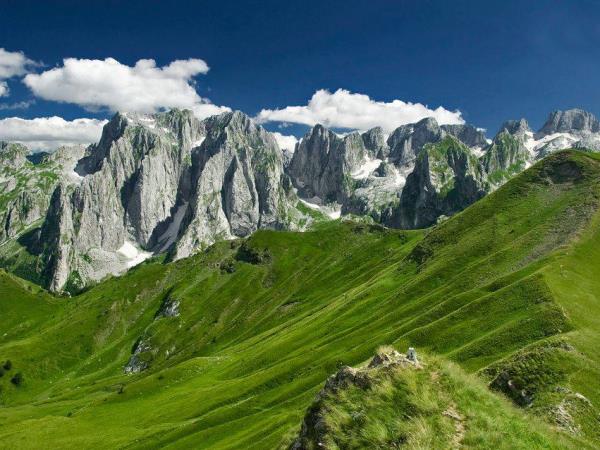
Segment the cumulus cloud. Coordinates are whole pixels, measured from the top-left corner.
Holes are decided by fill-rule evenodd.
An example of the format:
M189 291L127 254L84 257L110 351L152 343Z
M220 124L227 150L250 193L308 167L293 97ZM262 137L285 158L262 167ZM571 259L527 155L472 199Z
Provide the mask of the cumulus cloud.
M23 52L12 52L8 51L3 48L0 48L0 80L23 75L27 73L31 67L38 66L39 64L25 56Z
M52 150L62 145L85 144L97 142L102 132L102 128L107 121L94 119L83 118L70 121L57 116L32 119L24 119L16 117L7 118L0 120L0 140L23 143L33 150Z
M433 117L441 124L464 124L460 111L450 111L442 107L431 109L427 106L420 103L413 103L396 100L389 102L381 102L373 100L367 95L352 93L347 90L339 89L333 93L323 89L315 92L306 106L289 106L282 109L264 109L255 117L259 123L272 121L303 124L311 126L320 123L328 127L335 127L365 130L380 125L385 131L390 132L401 125L416 122L426 117Z
M6 96L9 94L9 90L8 86L6 82L1 82L0 80L0 97L5 96Z
M198 59L176 60L166 66L158 67L153 59L141 59L133 66L125 65L112 58L100 60L68 58L63 60L63 65L37 74L29 74L24 78L24 82L36 96L47 100L77 104L90 110L107 109L114 111L132 111L148 113L175 107L192 109L201 118L229 110L229 108L214 105L208 100L199 96L195 89L193 77L207 73L209 68L205 61Z
M295 146L298 140L295 136L291 135L284 135L278 132L272 132L273 135L278 144L281 149L286 149L293 152L295 150Z
M191 110L197 118L202 119L206 118L210 116L221 114L221 113L231 111L230 107L218 106L211 103L199 103L186 108Z

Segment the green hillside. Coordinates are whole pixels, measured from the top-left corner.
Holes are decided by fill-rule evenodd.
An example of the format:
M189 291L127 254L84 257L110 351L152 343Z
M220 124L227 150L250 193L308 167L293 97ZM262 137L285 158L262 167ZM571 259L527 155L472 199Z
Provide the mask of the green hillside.
M326 378L343 365L356 365L370 357L380 345L392 344L400 350L413 345L420 351L450 359L470 375L457 375L490 383L492 390L513 400L514 408L502 403L504 412L524 420L515 408L521 406L550 425L539 425L539 433L553 436L552 426L584 447L600 444L600 353L600 281L595 273L600 265L600 156L576 152L554 154L459 214L428 231L402 231L348 222L328 222L307 233L260 231L247 240L223 242L198 255L172 263L150 261L117 278L106 281L73 298L56 298L10 274L0 273L0 362L9 359L13 365L0 379L0 448L276 448L296 435L305 412ZM148 368L132 375L123 372L136 348L135 366ZM475 386L481 402L502 402L498 397ZM468 426L476 427L491 411L487 409ZM23 376L18 385L11 381L18 372ZM498 447L496 439L480 444Z

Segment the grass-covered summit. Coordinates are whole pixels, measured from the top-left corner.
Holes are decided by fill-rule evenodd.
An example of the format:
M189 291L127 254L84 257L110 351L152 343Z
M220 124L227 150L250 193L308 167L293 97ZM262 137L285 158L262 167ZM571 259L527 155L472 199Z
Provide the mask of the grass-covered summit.
M600 156L567 151L548 157L477 203L434 228L423 231L402 231L349 222L328 222L307 233L259 231L247 239L217 243L201 254L169 264L151 260L119 278L110 279L71 299L58 299L10 274L0 273L0 361L11 360L11 374L22 373L18 386L10 381L13 375L0 377L0 442L12 448L58 447L63 448L274 448L291 440L297 433L306 410L327 377L344 365L354 366L368 359L381 344L392 344L400 350L412 345L420 352L450 360L492 389L479 399L484 403L504 396L547 423L585 447L600 444L598 416L600 401L600 333L600 283L596 275L600 262ZM483 409L464 425L475 429L488 412ZM511 417L526 420L504 402L502 408Z
M489 448L522 449L542 448L551 449L580 448L581 443L567 435L561 434L512 407L507 401L493 395L478 378L466 374L458 367L438 357L419 355L419 361L412 361L392 348L379 348L372 360L356 368L344 367L328 379L307 411L298 435L289 446L291 450L336 449L445 448L467 448L476 449Z

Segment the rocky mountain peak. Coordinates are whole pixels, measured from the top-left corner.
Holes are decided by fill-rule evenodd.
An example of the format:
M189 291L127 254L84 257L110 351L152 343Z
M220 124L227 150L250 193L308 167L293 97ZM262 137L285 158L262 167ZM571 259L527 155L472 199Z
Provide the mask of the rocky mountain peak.
M302 139L294 153L288 169L295 186L302 196L309 198L317 197L325 203L332 202L342 203L348 192L347 176L363 163L368 153L362 136L356 132L351 133L341 138L318 123Z
M406 178L406 183L400 195L400 202L385 219L385 223L391 226L408 229L432 226L441 215L449 216L465 208L472 203L485 195L483 180L484 176L480 162L470 148L451 135L447 135L442 139L436 142L426 144L416 157L414 169Z
M365 148L369 153L373 157L383 159L388 156L389 150L386 141L386 137L381 127L374 127L361 135Z
M337 135L325 127L321 124L316 124L308 131L304 137L306 139L324 139L335 140L337 137Z
M441 128L447 133L455 137L469 147L477 147L482 148L487 145L487 141L484 130L475 127L469 124L453 124L451 125L442 125Z
M273 136L269 133L261 126L255 123L251 118L241 111L231 111L207 118L203 123L208 141L218 138L233 138L236 136L244 136L243 143L253 146L254 145L265 144L270 147L277 146ZM251 140L246 142L247 137ZM237 140L233 139L232 144Z
M426 129L432 131L436 131L439 127L439 125L436 119L432 117L427 117L415 123L415 130L422 129Z
M242 128L250 126L252 121L247 115L240 111L230 111L222 113L218 115L212 116L206 119L205 120L208 128L223 128L227 126Z
M400 165L404 165L413 162L417 155L426 143L437 142L442 139L445 133L440 127L435 119L431 117L427 117L414 124L403 125L397 128L388 139L388 144L390 148L390 159Z
M528 132L532 132L526 119L522 118L518 120L509 120L504 122L500 128L499 133L505 131L513 135L517 135L522 136Z
M550 114L548 119L539 132L542 135L547 135L560 132L565 133L582 133L580 132L596 133L600 132L600 123L594 115L582 109L572 109L564 111L555 111Z

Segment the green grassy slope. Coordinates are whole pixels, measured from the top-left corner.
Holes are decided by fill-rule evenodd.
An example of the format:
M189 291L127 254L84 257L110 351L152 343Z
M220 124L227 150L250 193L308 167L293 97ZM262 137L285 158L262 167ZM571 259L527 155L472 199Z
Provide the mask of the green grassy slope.
M553 155L433 230L410 232L384 229L379 226L338 222L321 224L314 231L303 233L259 231L246 241L223 242L194 257L168 264L147 262L119 278L113 278L72 299L55 299L12 277L0 272L0 361L10 359L25 381L16 388L6 375L0 379L0 444L15 448L61 447L128 448L273 448L297 430L305 410L327 376L343 364L354 365L368 358L379 345L392 343L401 349L409 345L448 357L519 402L521 398L506 386L504 373L533 399L532 412L590 442L600 442L597 434L600 399L599 323L600 295L594 269L600 266L600 214L600 157L591 154L568 152ZM124 375L123 369L139 341L147 349L138 356L150 366L140 374ZM161 304L179 302L179 317L160 316ZM526 377L533 366L539 377Z

